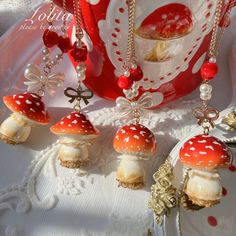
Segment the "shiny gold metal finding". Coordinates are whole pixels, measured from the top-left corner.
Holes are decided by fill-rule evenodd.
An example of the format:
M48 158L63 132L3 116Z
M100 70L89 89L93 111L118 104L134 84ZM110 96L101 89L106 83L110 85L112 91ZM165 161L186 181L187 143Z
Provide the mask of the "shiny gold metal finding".
M153 175L153 177L156 183L151 187L151 193L149 201L149 208L150 208L154 211L155 217L157 224L162 224L164 216L169 214L171 208L175 207L177 204L176 193L176 189L173 185L172 182L174 178L173 169L173 167L170 162L170 157L168 157L164 164L160 166L160 167L157 172Z
M232 111L232 112L223 117L222 122L223 123L229 126L229 127L231 131L235 131L236 129L236 111Z

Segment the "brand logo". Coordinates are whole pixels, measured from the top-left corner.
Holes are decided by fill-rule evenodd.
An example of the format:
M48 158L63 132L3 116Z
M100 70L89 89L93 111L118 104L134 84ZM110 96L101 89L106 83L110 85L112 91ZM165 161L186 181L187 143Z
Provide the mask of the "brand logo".
M48 28L48 24L47 21L52 20L50 21L56 22L63 21L64 18L67 21L69 21L72 16L70 13L64 13L64 11L56 7L53 7L52 11L49 12L51 13L47 13L42 10L41 7L38 7L30 18L25 19L25 23L20 26L19 30L34 30L39 29L44 30ZM61 26L54 26L54 29L60 29Z

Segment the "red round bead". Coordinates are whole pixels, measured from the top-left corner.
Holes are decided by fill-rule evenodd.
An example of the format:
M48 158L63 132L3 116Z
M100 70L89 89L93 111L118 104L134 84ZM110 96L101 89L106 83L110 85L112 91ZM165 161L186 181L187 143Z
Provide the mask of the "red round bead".
M129 77L125 77L127 76L123 75L119 77L118 80L118 85L121 89L125 89L126 90L131 88L133 83L133 80Z
M201 68L201 75L204 80L209 80L213 79L216 75L218 71L218 67L216 63L207 61L207 62L204 63Z
M58 44L59 37L57 33L53 31L51 31L47 29L44 32L42 39L43 37L43 41L46 47L50 48Z
M65 37L65 38L61 36L59 37L58 46L63 53L67 53L71 48L72 47L71 44L70 39L69 37Z
M133 69L132 68L128 71L130 72L130 76L134 81L138 81L142 79L143 77L143 72L140 66L137 66L137 68Z
M87 57L87 53L88 53L86 45L83 42L80 48L77 47L77 43L75 42L72 49L70 53L73 58L76 62L82 62L86 61Z

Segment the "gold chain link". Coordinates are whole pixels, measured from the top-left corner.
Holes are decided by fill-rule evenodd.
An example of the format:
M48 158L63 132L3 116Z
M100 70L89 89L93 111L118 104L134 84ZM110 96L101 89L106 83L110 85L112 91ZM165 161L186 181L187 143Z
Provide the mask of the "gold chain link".
M127 47L127 51L126 60L124 64L124 68L127 69L136 61L135 48L134 36L135 28L135 19L136 13L135 15L136 9L136 0L128 0L128 30Z
M224 33L226 27L230 18L230 13L236 2L236 0L231 0L229 3L229 5L227 11L223 17L223 24L219 32L218 33L222 10L223 0L218 0L217 3L215 15L215 19L214 20L212 33L210 45L209 50L209 56L214 58L217 56L219 48L220 42Z
M49 12L51 13L52 12L54 7L54 3L53 0L50 0L50 7ZM53 18L52 14L50 14L50 18L48 19L47 20L48 24L51 25L53 24Z
M67 27L66 14L66 0L63 0L63 17L62 21L63 19L63 24L61 29L64 35L65 35L67 31Z
M211 39L209 49L209 56L212 57L216 57L216 44L217 38L218 28L220 21L221 14L222 8L223 0L218 0L217 3L216 8L214 21L213 26Z
M73 0L73 7L74 15L76 22L76 36L80 43L83 36L83 31L81 25L82 14L80 0ZM76 4L77 1L77 6Z
M216 47L216 56L217 56L219 49L221 38L222 40L223 35L228 23L229 23L230 18L230 14L232 9L236 3L236 0L231 0L229 3L229 5L226 13L224 14L223 19L224 20L223 23L222 27L220 28L219 33L217 39L215 49Z

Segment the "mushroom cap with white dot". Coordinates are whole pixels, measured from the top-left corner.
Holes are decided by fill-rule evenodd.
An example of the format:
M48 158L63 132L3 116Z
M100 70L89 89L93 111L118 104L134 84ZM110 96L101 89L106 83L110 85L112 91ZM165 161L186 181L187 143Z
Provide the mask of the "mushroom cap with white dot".
M119 129L116 133L113 142L113 146L114 148L118 153L138 155L143 157L147 157L152 155L155 152L156 148L156 140L154 134L146 127L140 124L128 124Z
M12 111L19 114L36 123L43 124L48 124L49 122L49 116L44 104L40 96L36 94L32 93L26 93L17 94L8 96L4 96L3 99L4 104Z
M231 165L232 161L232 154L229 148L222 141L215 137L208 135L198 135L193 137L186 141L180 150L179 155L180 161L186 166L193 168L210 170L222 168L225 168Z
M94 127L87 117L83 114L81 112L77 112L73 111L68 115L64 117L50 128L51 132L56 134L59 135L70 135L78 138L79 139L91 139L96 138L99 134L100 136L100 131Z
M137 31L138 35L144 38L151 39L171 39L181 37L185 35L191 31L193 27L193 21L192 12L186 5L179 3L171 3L160 7L155 10L144 19L141 24Z

